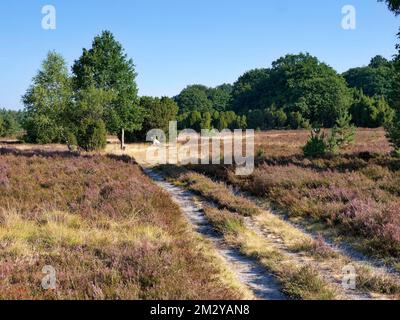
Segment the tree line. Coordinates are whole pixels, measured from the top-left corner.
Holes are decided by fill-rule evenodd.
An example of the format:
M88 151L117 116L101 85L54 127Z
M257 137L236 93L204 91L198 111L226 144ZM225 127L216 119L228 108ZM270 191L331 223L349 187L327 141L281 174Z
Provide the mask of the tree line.
M187 86L175 99L182 114L191 116L191 113L196 112L201 114L228 111L234 112L238 116L243 117L240 122L250 128L263 130L288 128L295 129L319 126L324 127L332 127L343 114L348 113L352 116L352 121L355 125L363 127L379 127L391 121L394 115L393 102L395 97L393 92L395 75L394 61L389 61L381 56L374 57L369 65L364 67L351 69L343 74L338 74L335 70L311 55L302 53L297 55L287 55L273 62L271 68L257 69L246 72L232 85L226 84L213 88L197 85Z
M4 109L0 109L0 137L15 137L20 133L23 114L21 111L13 111Z
M396 47L399 51L392 61L388 61L380 56L375 56L367 67L357 68L351 69L343 74L343 75L352 91L353 99L348 112L342 113L336 120L330 134L327 134L318 127L313 129L309 138L303 149L304 155L310 157L336 153L353 142L355 133L355 127L350 123L352 122L357 125L374 127L384 125L386 130L386 135L393 148L392 156L400 157L400 43ZM381 2L385 1L391 11L398 15L400 14L400 0L378 0ZM398 35L400 39L400 31Z
M132 59L128 58L122 46L108 30L94 38L90 49L84 49L69 71L66 63L62 56L55 52L49 53L23 98L24 110L21 114L0 113L0 135L10 135L23 128L25 133L24 140L31 143L65 143L72 149L76 146L88 151L104 148L107 134L116 135L120 138L122 148L125 141L143 140L148 130L159 127L167 132L169 120L177 120L179 129L190 128L197 130L214 128L220 130L241 128L264 129L335 128L340 124L348 126L375 127L386 126L391 143L400 142L399 117L400 104L399 55L390 61L380 56L373 57L367 66L351 69L341 75L325 63L307 53L285 55L273 62L271 67L251 70L245 73L233 84L225 84L212 88L201 85L190 85L173 98L139 97L136 82L136 71ZM387 0L388 8L399 14L397 0Z

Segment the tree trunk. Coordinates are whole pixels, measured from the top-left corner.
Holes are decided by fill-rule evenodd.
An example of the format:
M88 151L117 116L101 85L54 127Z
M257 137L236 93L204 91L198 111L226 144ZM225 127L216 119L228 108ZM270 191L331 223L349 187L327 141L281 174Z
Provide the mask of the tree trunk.
M121 135L121 150L125 150L125 132L124 128L122 128Z

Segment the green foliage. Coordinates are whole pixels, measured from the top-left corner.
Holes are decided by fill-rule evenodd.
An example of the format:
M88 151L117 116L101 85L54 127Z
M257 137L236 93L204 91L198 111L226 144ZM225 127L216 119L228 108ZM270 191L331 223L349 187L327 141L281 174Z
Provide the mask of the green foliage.
M195 129L193 130L200 131L201 129L201 125L202 116L200 112L196 111L191 111L189 115L189 127L187 128Z
M179 95L174 98L177 103L181 114L193 111L205 112L224 111L228 110L230 106L232 87L230 84L224 84L213 88L209 88L205 86L201 85L191 85L182 90Z
M271 107L264 110L253 110L249 112L248 117L248 127L254 129L264 130L277 129L284 129L288 128L295 129L300 129L304 128L309 129L310 127L309 121L303 118L302 114L299 112L291 112L287 113L281 108L277 108L274 104Z
M351 120L351 116L347 113L343 113L337 120L335 125L332 129L329 137L319 128L313 129L309 138L306 144L303 148L303 152L306 157L313 157L322 156L328 154L336 154L341 150L347 147L354 142L356 128L350 124Z
M263 110L257 109L255 110L251 110L249 111L247 116L248 118L248 127L252 129L256 129L260 130L262 129L264 130L266 126L265 125L265 113Z
M393 108L398 111L400 111L400 44L396 46L399 50L399 54L396 56L395 63L395 68L396 72L395 74L393 90L391 98ZM400 32L398 36L400 40Z
M116 94L114 91L99 89L94 87L90 87L80 91L75 94L73 107L68 110L67 118L69 119L68 126L68 136L64 136L64 140L68 141L71 145L74 140L73 137L75 134L77 145L86 151L92 151L99 150L105 147L106 143L107 130L102 127L106 125L103 120L106 110L109 110L108 107L116 98Z
M398 114L396 118L389 124L387 124L386 129L386 135L390 143L394 150L394 155L400 155L400 115Z
M25 141L33 143L44 143L61 142L67 118L65 114L70 106L72 99L72 90L65 60L58 54L50 51L42 64L42 68L34 78L32 84L24 96L23 100L25 107L25 117L23 126L26 131Z
M4 137L5 136L4 131L5 133L4 125L4 121L2 115L0 115L0 137Z
M279 128L281 129L285 127L287 122L287 116L285 112L281 109L277 109L274 104L273 106L272 104L271 108L265 110L265 115L264 113L265 121L265 129L270 129Z
M106 127L104 121L101 119L85 118L80 124L77 133L77 143L83 150L88 151L92 151L101 150L105 148L107 143L107 138L106 140L107 132Z
M303 152L306 157L314 157L321 156L325 155L328 151L328 145L326 141L326 135L321 129L317 128L312 130L311 135L308 140L306 144L303 148Z
M231 96L233 88L232 85L228 84L224 84L222 85L215 87L217 88L212 88L208 90L208 97L212 104L212 109L216 111L226 111L230 109Z
M396 15L400 14L400 0L379 0L377 1L382 2L384 1L388 6L389 10L393 11Z
M333 69L313 56L303 53L296 55L287 55L275 61L270 69L257 69L247 72L240 77L233 86L225 85L213 89L200 85L187 86L176 98L183 119L188 118L184 114L197 110L202 116L206 111L211 113L213 127L219 128L230 127L224 119L215 118L214 111L233 110L236 114L246 116L246 122L249 128L264 130L288 128L296 129L320 126L332 128L341 115L350 111L354 123L359 126L368 127L378 127L390 122L394 114L389 105L399 94L393 94L394 63L378 55L372 59L368 67L351 69L344 74L351 86L363 88L368 92L363 93L360 89L349 90L346 80ZM202 125L208 127L207 122Z
M21 126L21 112L13 111L2 109L0 109L0 137L11 137L15 136L20 132Z
M370 64L365 67L353 68L342 74L351 88L356 88L363 91L363 93L370 97L377 96L383 96L387 101L391 101L395 74L394 64L381 56L372 57Z
M67 144L67 145L71 152L72 151L76 150L76 146L78 146L78 141L75 134L71 131L70 132L69 130L65 132L64 137L64 143Z
M205 112L202 116L202 118L200 124L201 129L209 130L212 129L212 120L211 113L209 112Z
M280 106L287 116L293 112L299 112L302 117L312 123L319 123L327 127L332 127L339 115L347 110L351 102L351 96L344 79L335 70L308 54L300 54L296 55L288 55L273 62L271 69L258 69L246 73L235 83L232 96L232 110L244 114L251 110L265 110L265 106L272 105ZM259 127L250 120L255 118L249 114L249 123L250 127ZM277 123L282 126L282 112ZM267 128L272 126L268 124L261 125Z
M73 80L74 86L77 91L93 87L107 91L113 90L116 99L105 107L103 120L105 121L108 131L113 134L117 134L123 129L131 131L140 130L143 119L143 113L138 104L135 67L132 60L127 57L121 44L116 41L112 33L108 31L104 31L101 35L95 37L90 50L84 49L81 57L74 63L73 70L74 75Z
M235 83L233 87L231 109L237 113L246 113L250 110L263 109L263 101L265 98L265 92L264 87L269 79L270 69L256 69L247 72L240 77Z
M369 97L364 95L362 91L356 90L354 92L354 100L350 108L350 113L351 113L354 124L359 127L366 127L375 128L383 126L391 122L393 118L395 113L393 109L388 104L384 97L377 97L379 96Z
M200 85L192 85L185 88L175 99L179 107L181 113L185 113L195 111L201 112L212 111L212 103L208 96L208 88L204 86Z
M319 123L326 127L332 127L340 114L348 109L351 98L344 79L333 69L324 63L308 54L301 54L297 55L288 55L279 59L273 63L265 93L267 98L270 97L270 103L282 106L288 112L300 112L304 118L308 119L312 123Z
M177 121L178 110L178 106L174 100L170 98L166 97L159 98L149 97L142 97L139 102L140 106L144 113L144 118L142 128L139 132L126 132L126 140L129 142L133 142L139 140L144 140L148 132L153 129L162 129L167 135L169 132L169 121Z
M354 126L350 124L351 120L351 114L345 113L340 116L335 125L332 129L331 134L328 140L328 150L334 154L347 147L354 142L356 130Z
M393 83L392 102L393 106L396 110L397 114L391 122L386 125L386 133L387 137L394 149L393 155L400 157L400 43L396 47L399 51L398 55L394 58L394 64L395 74ZM393 11L396 15L400 14L400 0L378 0L381 1L385 1L389 8L389 10ZM400 38L400 33L398 33L398 37Z
M203 129L216 129L220 131L227 129L245 129L247 126L247 120L246 116L241 116L236 114L232 111L220 112L216 111L212 112L207 112L201 113L197 111L193 111L191 112L185 113L178 116L178 125L179 129L184 129L188 128L193 129L199 132Z
M288 118L288 126L292 129L308 129L310 128L310 124L308 120L304 119L304 118L301 113L297 111L298 112L293 112L289 113Z

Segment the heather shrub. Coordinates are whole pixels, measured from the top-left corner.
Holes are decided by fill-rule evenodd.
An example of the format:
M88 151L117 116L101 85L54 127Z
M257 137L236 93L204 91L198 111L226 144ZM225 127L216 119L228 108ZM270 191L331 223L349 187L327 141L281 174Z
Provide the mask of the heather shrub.
M265 151L264 157L258 161L256 169L252 175L244 177L235 176L234 166L190 166L190 170L195 170L256 196L263 197L276 209L290 219L314 226L319 230L327 229L339 238L350 241L366 252L373 255L380 254L385 260L399 264L400 253L398 240L400 221L399 201L400 193L400 160L388 155L390 147L383 130L374 130L358 129L354 145L345 152L341 150L339 154L315 158L306 158L299 153L307 137L307 131L286 131L262 133L256 135L256 145Z
M1 149L0 160L0 173L10 180L9 187L4 190L0 184L0 233L1 279L0 299L199 299L243 299L243 295L227 282L222 281L221 272L214 256L207 251L207 247L195 237L177 207L166 194L148 179L134 162L125 158L92 155L78 156L70 153L14 152L7 154ZM43 277L41 270L44 265L53 265L57 271L57 290L42 290L40 284Z
M379 181L383 179L387 178L391 176L391 172L388 169L378 165L370 165L360 170L360 172L364 174L367 177L375 181Z
M350 202L345 210L338 216L342 224L346 226L355 233L367 237L370 241L371 245L375 247L374 249L397 256L400 254L400 216L398 210L400 203L396 203L386 204L378 203L372 199L363 200L359 199L355 199Z

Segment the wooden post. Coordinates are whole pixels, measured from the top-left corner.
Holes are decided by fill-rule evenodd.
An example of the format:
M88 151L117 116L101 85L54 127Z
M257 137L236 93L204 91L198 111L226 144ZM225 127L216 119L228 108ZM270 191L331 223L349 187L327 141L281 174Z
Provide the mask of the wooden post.
M125 138L125 133L124 128L122 128L121 137L121 150L125 150L125 142L124 144Z

